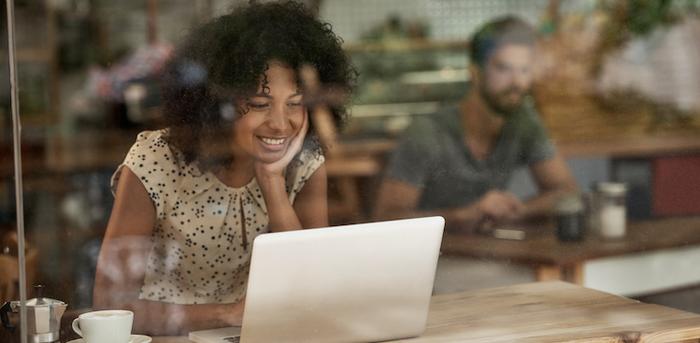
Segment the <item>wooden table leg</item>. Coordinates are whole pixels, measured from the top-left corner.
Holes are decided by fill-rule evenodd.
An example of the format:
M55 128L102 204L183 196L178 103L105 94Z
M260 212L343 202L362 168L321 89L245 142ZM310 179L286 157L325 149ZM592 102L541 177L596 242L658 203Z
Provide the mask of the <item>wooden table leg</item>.
M546 281L559 280L563 280L563 276L562 269L558 266L543 265L535 266L535 276L537 281Z
M578 285L583 285L583 263L577 263L572 265L569 265L563 268L563 276L564 276L563 280Z
M575 263L575 264L563 266L551 265L541 265L535 266L535 276L537 281L543 281L560 280L583 286L583 263Z

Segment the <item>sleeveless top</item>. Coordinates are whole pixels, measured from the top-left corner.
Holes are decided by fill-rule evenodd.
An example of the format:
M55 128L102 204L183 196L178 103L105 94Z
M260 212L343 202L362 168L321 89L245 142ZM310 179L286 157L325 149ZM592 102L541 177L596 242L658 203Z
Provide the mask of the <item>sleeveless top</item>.
M141 180L153 203L156 211L156 222L151 238L152 244L147 263L144 281L140 291L139 299L181 304L229 303L238 302L245 293L253 239L259 234L268 232L268 217L264 199L255 178L244 186L237 188L226 186L211 172L201 172L196 162L185 164L184 155L166 142L167 130L141 132L123 162L112 176L111 187L115 191L122 168L126 166ZM319 149L304 149L290 162L286 172L287 193L292 204L305 183L324 162L324 158Z

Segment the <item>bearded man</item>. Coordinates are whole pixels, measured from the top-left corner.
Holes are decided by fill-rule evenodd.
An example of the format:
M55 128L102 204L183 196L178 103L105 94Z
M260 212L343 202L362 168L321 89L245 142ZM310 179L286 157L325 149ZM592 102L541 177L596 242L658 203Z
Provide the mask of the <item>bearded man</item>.
M469 51L471 80L465 95L459 103L442 109L438 113L414 120L390 158L380 187L375 214L376 219L384 219L430 215L441 215L445 217L448 231L470 231L483 227L515 222L551 213L559 195L576 190L576 184L566 164L548 137L529 94L533 79L536 35L531 26L519 19L512 17L505 17L485 24L471 39ZM506 190L513 171L522 166L528 167L538 187L538 195L524 201Z

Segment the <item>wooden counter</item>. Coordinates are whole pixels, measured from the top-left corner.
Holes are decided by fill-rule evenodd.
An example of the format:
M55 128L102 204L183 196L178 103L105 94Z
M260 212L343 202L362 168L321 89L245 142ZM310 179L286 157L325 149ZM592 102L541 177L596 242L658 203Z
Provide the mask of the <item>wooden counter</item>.
M605 240L590 232L582 242L560 242L551 227L526 230L526 238L520 241L500 239L487 235L446 234L443 239L442 252L447 254L509 261L513 263L529 265L535 269L536 277L538 281L561 279L579 284L583 284L582 267L586 261L598 258L620 256L646 252L700 245L700 217L680 217L632 222L628 224L626 237L615 240Z
M402 342L599 342L697 342L700 337L700 315L656 305L646 304L625 298L561 282L542 282L528 284L434 296L432 300L426 333L416 338L400 340ZM190 341L183 337L155 337L152 343L185 343Z
M642 137L623 137L612 139L591 140L583 142L569 142L556 144L564 157L586 157L597 156L613 158L631 158L638 157L645 158L650 157L694 153L700 152L700 137L697 133L683 134L677 134L653 135L649 135Z

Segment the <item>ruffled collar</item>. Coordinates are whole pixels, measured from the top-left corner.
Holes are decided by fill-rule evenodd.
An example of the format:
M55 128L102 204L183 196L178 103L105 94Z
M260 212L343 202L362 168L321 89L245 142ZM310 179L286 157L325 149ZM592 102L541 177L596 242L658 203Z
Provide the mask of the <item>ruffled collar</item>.
M223 189L225 195L228 196L228 202L244 197L252 198L267 216L267 208L260 188L254 176L246 185L239 187L232 187L225 184L220 180L210 171L202 173L194 163L185 168L192 168L189 173L189 177L184 178L179 188L184 192L183 200L190 201L194 201L206 194L210 194L212 190L219 192Z

